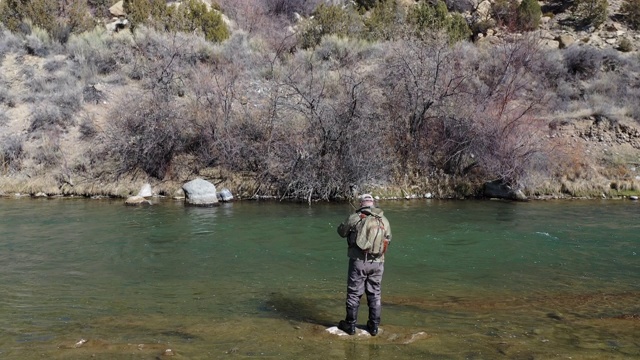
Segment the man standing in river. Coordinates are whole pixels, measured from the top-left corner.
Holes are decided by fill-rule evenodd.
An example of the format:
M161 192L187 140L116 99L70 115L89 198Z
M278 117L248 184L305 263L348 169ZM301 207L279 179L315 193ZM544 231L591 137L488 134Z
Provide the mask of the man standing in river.
M369 317L367 323L367 329L372 336L377 336L381 313L381 285L384 268L384 253L391 239L391 231L389 223L382 210L374 206L374 200L371 194L365 194L360 197L360 208L339 225L337 230L340 237L347 238L349 263L347 285L346 308L346 319L339 322L338 328L350 335L355 334L358 311L361 296L366 293L369 312ZM368 232L369 242L375 245L363 250L358 244L362 244L366 225L362 225L370 221L375 222L377 230L373 233ZM376 242L380 242L381 250L374 250ZM381 240L375 240L378 236Z

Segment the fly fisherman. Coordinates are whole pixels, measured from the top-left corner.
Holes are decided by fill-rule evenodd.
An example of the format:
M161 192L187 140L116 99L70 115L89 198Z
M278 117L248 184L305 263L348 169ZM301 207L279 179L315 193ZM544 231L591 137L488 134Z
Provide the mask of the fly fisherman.
M384 268L384 253L391 239L391 231L389 222L383 214L383 210L374 206L374 200L371 194L365 194L360 197L360 208L339 225L337 230L340 237L347 238L349 263L347 285L346 308L346 319L339 322L338 328L350 335L354 335L356 331L356 325L361 296L366 293L369 312L369 317L367 323L367 329L372 336L377 336L381 313L381 285Z

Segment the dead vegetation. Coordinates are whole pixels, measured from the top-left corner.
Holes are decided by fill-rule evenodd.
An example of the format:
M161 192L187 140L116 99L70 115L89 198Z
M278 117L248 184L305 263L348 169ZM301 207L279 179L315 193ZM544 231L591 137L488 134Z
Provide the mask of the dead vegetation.
M274 31L274 20L285 24L295 11L310 11L298 3L273 2L259 11L285 18L243 18L250 31L235 29L228 40L218 43L207 42L202 35L159 31L139 25L135 32L109 33L101 29L71 35L64 45L36 31L27 36L3 29L0 38L0 193L126 196L135 193L143 182L151 182L158 193L173 196L183 182L201 176L229 189L240 197L267 196L302 199L336 199L352 196L354 192L373 189L389 197L421 196L428 193L438 197L481 197L484 183L498 180L533 197L581 197L630 195L640 192L640 150L638 90L640 86L638 53L598 49L578 44L563 50L545 48L534 34L480 46L464 41L452 44L448 35L374 41L325 35L316 47L296 48L290 37ZM231 12L238 17L248 15L242 1Z

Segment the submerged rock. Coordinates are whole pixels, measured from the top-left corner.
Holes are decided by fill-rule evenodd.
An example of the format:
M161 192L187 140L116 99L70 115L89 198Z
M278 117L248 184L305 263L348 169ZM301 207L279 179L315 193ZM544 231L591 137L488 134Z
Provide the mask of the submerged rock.
M356 328L356 334L354 335L349 335L345 332L341 330L336 326L334 326L326 329L327 332L331 334L339 336L354 337L371 337L371 334L367 331L363 329L359 328ZM379 329L381 333L381 331L383 329Z
M151 205L150 201L141 196L132 196L128 198L127 198L125 202L125 205L134 206L147 205Z

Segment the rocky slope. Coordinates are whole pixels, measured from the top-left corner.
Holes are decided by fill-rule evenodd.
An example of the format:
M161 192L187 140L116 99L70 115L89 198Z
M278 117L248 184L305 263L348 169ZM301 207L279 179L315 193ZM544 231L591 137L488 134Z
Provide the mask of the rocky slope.
M43 167L44 158L27 157L19 171L12 171L4 158L0 170L0 194L11 195L18 193L33 195L39 193L50 195L120 196L124 197L137 193L144 183L151 181L155 193L170 195L180 193L181 180L155 181L137 173L107 184L98 179L73 176L68 164L81 164L92 144L81 140L83 119L91 118L98 130L106 125L113 106L120 103L120 97L127 96L126 87L135 85L109 80L95 85L103 98L95 102L84 102L72 126L52 137L36 137L29 135L34 105L23 101L31 90L27 84L35 77L45 79L52 63L65 61L65 56L44 57L27 54L7 53L0 64L0 79L13 103L0 103L0 136L6 149L9 137L19 135L25 139L22 151L28 154L42 154L57 158L62 165L52 169ZM550 137L559 144L568 145L576 154L574 171L565 175L558 183L549 184L538 194L531 194L531 197L587 197L596 196L613 197L637 194L640 190L640 120L622 113L618 116L604 115L588 111L573 110L549 115ZM566 48L576 44L590 45L599 49L617 51L626 38L632 45L626 56L639 61L640 34L628 28L620 19L619 8L622 1L609 1L610 17L602 27L577 30L566 25L572 11L560 2L541 2L545 15L540 30L535 33L549 49ZM217 185L231 189L237 198L252 197L255 186L246 185L253 180L213 168L208 174ZM486 11L489 1L478 2L470 0L465 16L472 17L488 16ZM497 43L510 34L494 29L477 37L476 43ZM414 193L403 191L401 197L424 196L421 188ZM35 69L35 73L24 72L25 66ZM639 80L640 74L629 74ZM92 88L84 88L85 93Z

